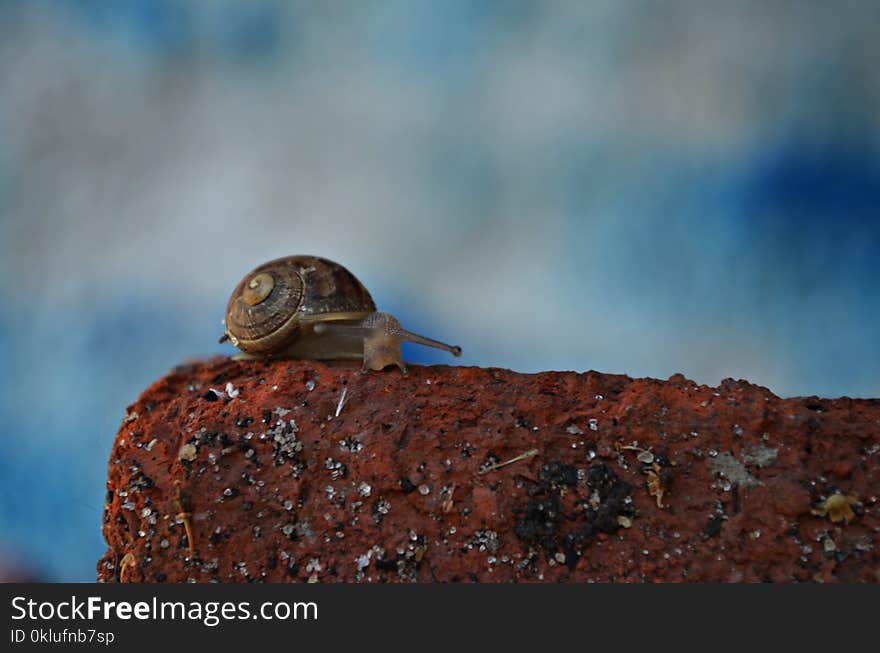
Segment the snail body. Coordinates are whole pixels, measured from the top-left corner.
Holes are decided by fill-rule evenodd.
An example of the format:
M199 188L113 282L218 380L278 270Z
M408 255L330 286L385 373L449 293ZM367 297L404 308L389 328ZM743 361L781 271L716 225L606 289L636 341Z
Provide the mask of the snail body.
M363 359L363 370L378 370L395 363L405 374L406 368L401 355L401 342L408 341L445 350L458 357L461 352L459 348L404 330L394 316L378 311L368 291L353 274L340 264L316 256L289 256L264 263L247 274L234 289L228 303L225 318L226 330L220 342L228 340L242 351L247 358Z

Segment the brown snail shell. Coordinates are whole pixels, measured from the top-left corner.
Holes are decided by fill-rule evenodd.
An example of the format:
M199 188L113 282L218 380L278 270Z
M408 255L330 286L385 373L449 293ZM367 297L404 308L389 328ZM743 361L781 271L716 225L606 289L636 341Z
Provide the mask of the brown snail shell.
M318 322L361 319L376 311L376 307L369 293L353 274L340 264L316 256L289 256L270 261L259 266L246 275L235 288L228 302L225 319L227 336L231 342L244 352L259 355L268 355L281 352L301 335L305 324Z

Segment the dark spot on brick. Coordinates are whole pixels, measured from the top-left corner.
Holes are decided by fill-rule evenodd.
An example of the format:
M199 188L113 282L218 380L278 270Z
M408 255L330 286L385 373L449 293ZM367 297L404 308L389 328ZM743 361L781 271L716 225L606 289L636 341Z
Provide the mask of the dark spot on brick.
M377 570L384 571L397 571L397 558L386 559L385 557L380 557L375 560L374 565Z
M548 485L552 488L559 486L565 486L572 487L577 484L577 471L573 466L564 464L558 461L554 461L543 466L540 473L539 478L541 482Z
M398 480L398 482L402 491L406 494L413 492L417 488L408 478L404 477Z
M725 520L724 515L717 514L712 516L704 526L702 532L707 539L713 537L719 533Z

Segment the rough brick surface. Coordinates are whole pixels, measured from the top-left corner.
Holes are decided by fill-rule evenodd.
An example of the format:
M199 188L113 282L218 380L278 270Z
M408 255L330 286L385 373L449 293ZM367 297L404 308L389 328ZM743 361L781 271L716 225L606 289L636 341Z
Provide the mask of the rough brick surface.
M880 400L779 398L763 387L726 379L718 388L700 386L677 375L665 381L595 373L551 372L529 375L498 369L413 366L407 378L394 369L363 375L350 363L235 361L218 358L179 367L152 385L129 409L111 450L103 531L109 547L96 568L101 581L356 581L379 582L418 581L880 581Z

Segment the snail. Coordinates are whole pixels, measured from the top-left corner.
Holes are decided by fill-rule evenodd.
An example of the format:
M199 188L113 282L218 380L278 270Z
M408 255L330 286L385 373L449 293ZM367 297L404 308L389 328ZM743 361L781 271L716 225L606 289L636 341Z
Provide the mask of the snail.
M369 293L353 274L340 264L316 256L288 256L264 263L247 274L236 286L229 300L225 317L225 332L219 342L229 341L245 353L238 358L357 359L363 359L362 371L380 370L394 363L406 375L406 368L401 355L401 343L405 341L445 350L457 357L462 349L405 330L394 316L378 311Z

